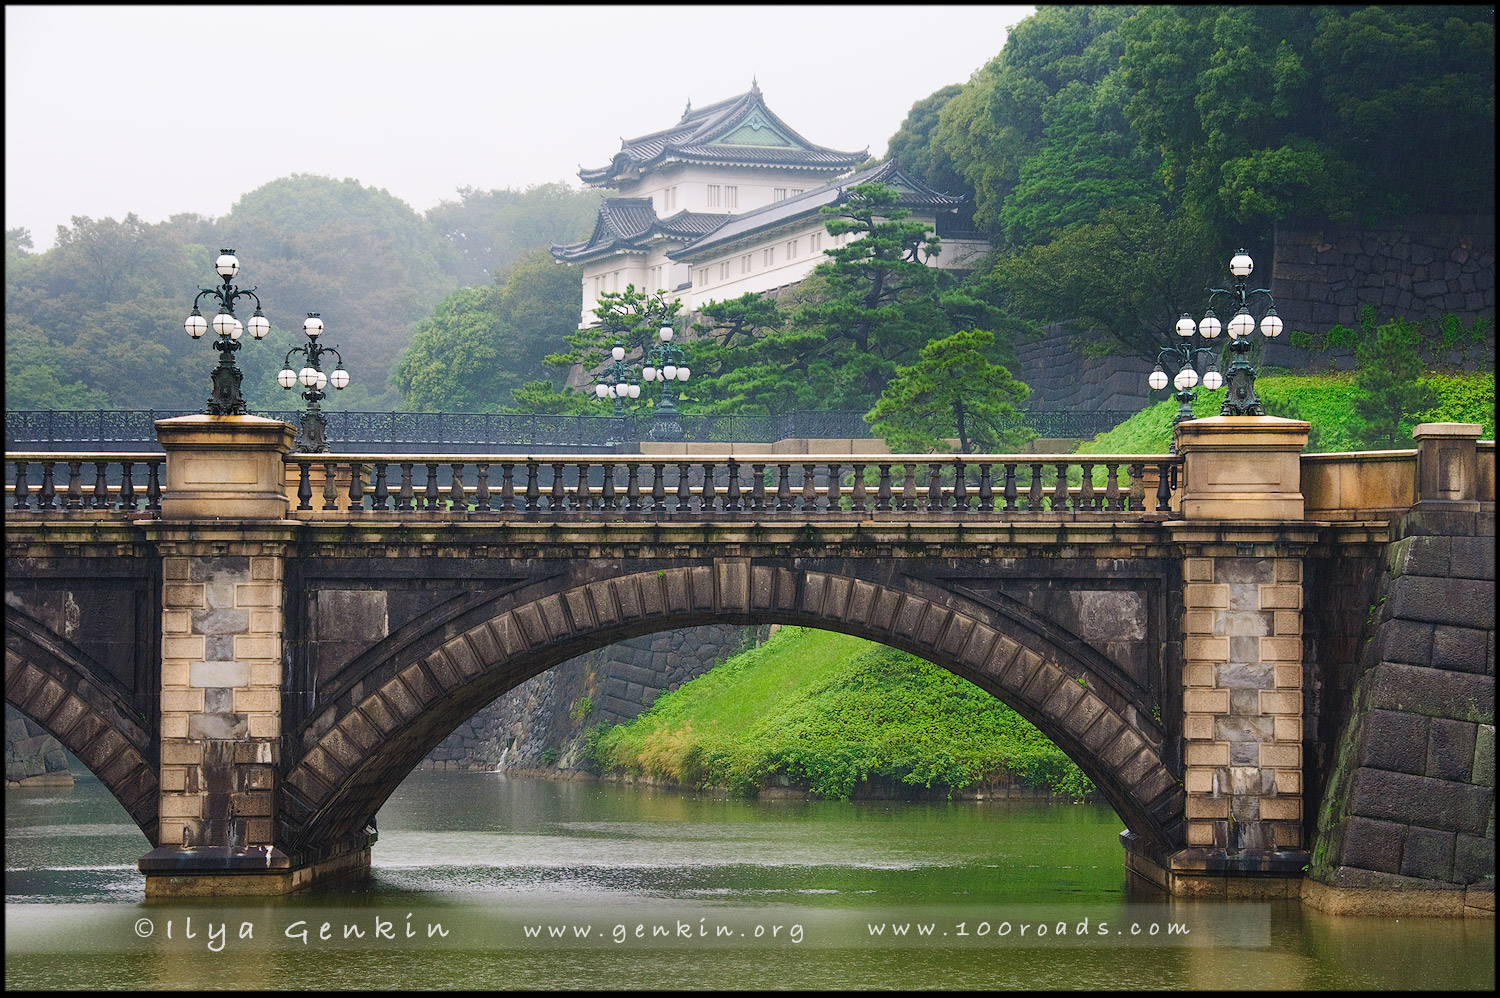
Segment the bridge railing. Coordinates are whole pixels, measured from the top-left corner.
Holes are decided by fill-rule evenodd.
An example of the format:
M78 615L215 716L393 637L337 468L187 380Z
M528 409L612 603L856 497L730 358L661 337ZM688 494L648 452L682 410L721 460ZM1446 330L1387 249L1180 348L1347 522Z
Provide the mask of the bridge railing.
M1179 458L1165 455L815 455L738 457L726 455L326 455L294 454L287 456L287 487L294 518L317 519L361 514L410 517L450 514L578 515L583 513L756 515L919 514L986 513L1004 516L1035 513L1141 514L1171 511Z
M110 453L6 452L6 512L43 512L73 514L108 512L130 516L159 516L165 457L162 453Z

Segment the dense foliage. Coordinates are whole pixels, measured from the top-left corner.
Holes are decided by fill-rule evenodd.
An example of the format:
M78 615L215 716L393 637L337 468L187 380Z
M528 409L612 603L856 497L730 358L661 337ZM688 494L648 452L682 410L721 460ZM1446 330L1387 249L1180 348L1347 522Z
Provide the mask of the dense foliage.
M918 105L902 155L907 161L951 163L976 196L976 223L992 234L1000 251L995 273L1019 315L1047 321L1077 321L1092 343L1145 355L1158 337L1239 246L1266 260L1274 222L1291 217L1358 224L1392 213L1494 210L1494 12L1488 6L1079 6L1044 7L1011 30L1003 51L949 99L947 87ZM909 148L920 133L928 136L925 160ZM928 127L934 103L941 103L937 127Z
M180 326L200 288L217 283L212 264L220 247L233 247L242 263L238 286L256 289L273 329L263 343L246 342L235 358L245 374L243 391L252 409L293 407L297 401L275 383L287 349L303 341L300 322L309 310L322 314L328 343L339 347L354 378L348 390L332 394L327 404L350 409L398 408L403 400L386 379L421 321L443 322L434 312L447 294L466 284L488 284L487 268L507 279L522 252L580 236L592 219L600 195L551 184L525 191L461 192L461 201L441 203L424 217L390 194L354 181L299 175L273 181L243 196L228 215L215 220L185 213L151 225L130 214L122 221L78 217L59 229L55 247L35 254L28 232L6 232L6 405L10 409L79 407L193 409L203 406L216 353L189 339ZM511 302L503 321L533 338L557 335L531 298L549 293L546 280L496 296ZM539 357L548 350L525 343L505 350ZM425 397L441 398L443 386L424 389ZM461 310L457 303L447 303L445 318Z
M719 786L747 796L780 781L804 788L821 797L845 800L871 782L950 793L1011 775L1032 786L1079 797L1093 789L1075 765L1032 726L991 695L947 671L914 656L845 635L783 627L764 644L735 657L657 700L655 706L628 725L596 729L591 738L590 754L596 767L691 787Z

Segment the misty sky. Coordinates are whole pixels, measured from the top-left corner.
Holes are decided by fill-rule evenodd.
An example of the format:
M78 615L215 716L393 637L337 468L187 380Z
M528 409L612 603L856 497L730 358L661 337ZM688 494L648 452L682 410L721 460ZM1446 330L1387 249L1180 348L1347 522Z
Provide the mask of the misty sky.
M385 189L423 213L461 188L519 188L557 180L580 186L576 170L605 165L626 138L674 124L689 100L699 107L744 92L756 77L771 109L814 144L881 155L913 103L949 83L961 83L1003 48L1007 28L1035 10L1022 6L701 6L339 6L6 6L6 228L28 228L37 252L53 246L56 227L75 215L122 218L131 211L150 223L183 212L222 217L241 195L284 175L308 172Z

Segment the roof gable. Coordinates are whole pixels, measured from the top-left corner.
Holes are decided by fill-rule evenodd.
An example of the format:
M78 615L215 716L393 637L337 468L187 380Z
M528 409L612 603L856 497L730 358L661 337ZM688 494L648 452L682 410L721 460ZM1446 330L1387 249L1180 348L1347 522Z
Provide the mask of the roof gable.
M768 109L757 85L747 93L697 110L688 110L676 126L624 141L608 166L580 170L578 176L590 185L607 186L674 162L803 169L835 175L852 167L867 155L867 150L845 153L810 143Z

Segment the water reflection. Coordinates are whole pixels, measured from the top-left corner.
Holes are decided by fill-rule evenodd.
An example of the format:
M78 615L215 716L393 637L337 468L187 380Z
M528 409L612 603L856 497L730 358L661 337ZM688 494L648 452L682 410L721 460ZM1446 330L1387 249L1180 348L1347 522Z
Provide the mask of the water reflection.
M1492 924L1334 918L1290 904L1221 904L1165 898L1124 874L1117 817L1106 808L1017 802L861 803L727 800L606 784L509 780L491 775L418 772L382 808L370 879L282 898L146 902L135 863L148 845L96 780L82 779L72 791L11 791L6 798L6 986L60 987L475 988L1378 988L1491 987L1494 979ZM1186 937L1145 934L1171 922L1191 929Z

